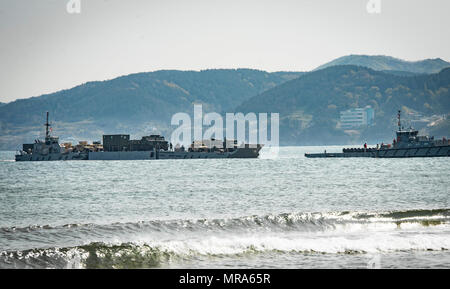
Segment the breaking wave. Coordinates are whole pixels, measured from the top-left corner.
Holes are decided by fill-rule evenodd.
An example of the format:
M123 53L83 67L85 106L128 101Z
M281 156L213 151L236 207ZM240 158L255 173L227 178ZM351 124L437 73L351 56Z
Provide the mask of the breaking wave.
M377 252L422 251L441 251L450 249L450 209L380 212L375 213L361 212L295 213L235 218L186 220L157 220L132 223L118 223L105 225L87 224L69 224L61 226L37 226L0 228L0 240L23 239L26 244L36 244L33 249L7 249L0 253L0 268L150 268L202 258L243 257L262 253L285 254L361 254ZM2 243L3 248L8 247Z
M382 223L399 225L409 223L417 223L425 226L432 225L438 225L450 221L450 209L432 209L430 210L419 210L397 211L372 213L368 212L351 212L347 211L339 212L315 213L286 213L275 215L256 216L258 215L235 218L211 219L177 220L163 220L143 221L132 223L115 223L106 225L88 224L66 224L61 226L41 225L33 225L25 227L4 227L0 228L0 232L6 233L11 232L30 232L42 230L90 229L110 231L113 230L125 230L129 231L147 229L157 231L173 231L186 230L193 231L198 230L202 231L207 230L227 230L257 228L265 228L287 230L309 229L313 230L330 229L343 224L361 224Z

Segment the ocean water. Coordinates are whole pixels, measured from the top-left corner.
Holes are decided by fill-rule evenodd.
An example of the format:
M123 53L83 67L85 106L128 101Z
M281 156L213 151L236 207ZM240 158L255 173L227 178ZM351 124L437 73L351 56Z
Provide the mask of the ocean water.
M322 152L325 147L282 147L278 157L273 159L265 148L259 159L119 161L14 162L14 152L0 152L0 268L368 268L450 268L450 163L448 158L374 159L367 158L339 159L306 159L304 152ZM327 147L328 152L339 151L341 147Z

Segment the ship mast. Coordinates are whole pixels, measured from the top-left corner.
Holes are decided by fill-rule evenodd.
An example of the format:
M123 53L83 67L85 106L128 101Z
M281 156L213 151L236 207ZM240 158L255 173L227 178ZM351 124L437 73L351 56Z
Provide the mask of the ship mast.
M401 131L401 110L398 110L398 130Z
M49 125L50 127L49 118L49 113L47 110L46 115L46 123L44 124L46 127L46 138L49 137Z

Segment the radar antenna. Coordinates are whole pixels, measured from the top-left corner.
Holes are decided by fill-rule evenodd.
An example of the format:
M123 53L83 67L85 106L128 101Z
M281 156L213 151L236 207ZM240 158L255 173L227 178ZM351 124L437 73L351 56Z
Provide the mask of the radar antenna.
M49 128L51 125L49 122L49 113L47 110L46 115L46 123L44 124L46 127L46 138L49 137Z

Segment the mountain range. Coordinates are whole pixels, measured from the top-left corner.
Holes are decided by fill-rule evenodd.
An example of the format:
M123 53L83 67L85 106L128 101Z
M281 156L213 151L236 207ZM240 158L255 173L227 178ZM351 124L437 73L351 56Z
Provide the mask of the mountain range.
M14 149L24 142L29 142L43 135L43 125L46 111L50 111L54 133L64 141L99 140L103 133L129 133L134 137L156 133L160 133L169 136L171 131L170 118L175 112L192 112L193 103L202 103L204 112L280 112L280 140L282 145L331 144L358 143L362 141L380 142L390 139L395 125L396 110L401 108L423 131L445 136L450 136L448 115L450 108L450 67L450 63L437 59L409 62L385 56L349 55L327 63L310 72L270 72L248 69L214 69L199 71L166 70L132 74L105 81L89 82L66 90L27 99L20 99L0 106L0 149ZM351 132L340 129L339 112L348 108L361 107L371 105L375 110L375 125Z
M263 71L247 69L215 69L199 71L187 71L165 70L153 72L132 74L111 80L89 82L70 89L27 99L20 99L0 107L0 148L6 149L15 144L32 141L43 134L42 126L46 110L50 112L54 132L64 140L99 139L103 133L129 133L136 136L158 133L167 134L170 129L170 120L172 115L178 112L191 112L193 103L203 104L203 111L233 111L236 106L251 97L301 75L301 72L278 72L270 73Z
M379 143L390 139L395 129L397 110L401 108L405 115L405 123L412 120L423 129L430 123L421 121L428 116L438 116L436 125L441 124L450 111L450 68L443 69L440 73L413 76L407 77L394 75L360 66L348 65L340 65L314 71L294 80L285 83L251 98L236 108L236 111L249 112L280 112L280 139L286 144L295 144L300 143L304 145L329 144L344 144L350 142L362 142ZM362 130L345 131L340 128L340 112L348 109L369 106L375 109L375 124ZM449 135L450 131L433 130L440 136Z
M450 67L450 63L439 58L433 59L429 59L418 61L407 61L392 57L377 55L379 56L361 55L348 55L336 59L318 67L314 70L319 70L324 68L341 65L352 65L361 66L373 69L373 70L382 71L399 75L404 75L408 76L416 74L425 74L436 73L445 68Z

